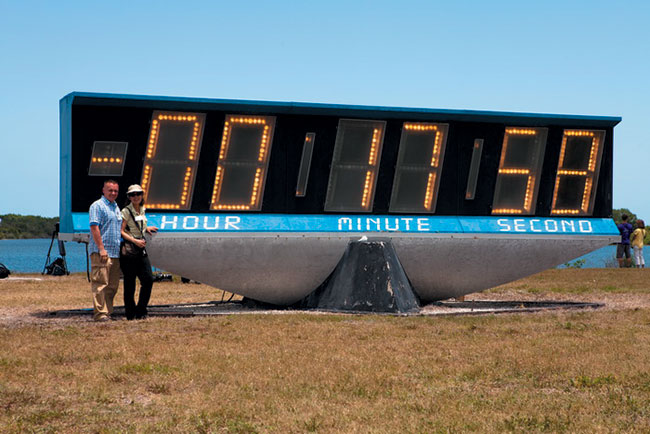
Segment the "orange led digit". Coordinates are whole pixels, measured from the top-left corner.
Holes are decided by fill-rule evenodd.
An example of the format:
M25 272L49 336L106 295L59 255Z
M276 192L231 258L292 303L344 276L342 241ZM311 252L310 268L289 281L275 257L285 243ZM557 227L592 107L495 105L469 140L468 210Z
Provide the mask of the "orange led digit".
M371 144L369 157L368 164L372 166L376 165L377 159L377 149L379 137L381 130L375 128L373 131L372 141Z
M428 178L427 187L425 195L424 204L424 208L429 211L431 210L431 205L433 197L433 188L436 178L436 174L434 171L433 173L429 173Z
M211 210L242 211L253 211L261 209L262 200L275 122L275 117L235 115L228 115L225 119L211 202Z
M551 215L592 215L593 207L595 197L594 190L597 183L605 132L600 130L564 130L559 160L556 175L551 211Z
M371 187L372 175L373 173L370 169L368 172L367 170L364 186L363 194L361 204L362 208L366 209L368 204L368 200L370 192Z
M497 176L493 205L492 214L510 214L531 215L535 213L535 206L539 185L539 175L541 171L546 143L547 128L507 127L505 132Z
M403 125L398 154L398 161L394 178L389 211L394 212L433 213L435 209L443 158L446 144L448 124L441 124L405 122Z
M205 121L205 114L155 111L152 117L145 155L145 160L141 180L141 184L145 192L145 199L148 208L172 210L177 209L189 209L190 205Z

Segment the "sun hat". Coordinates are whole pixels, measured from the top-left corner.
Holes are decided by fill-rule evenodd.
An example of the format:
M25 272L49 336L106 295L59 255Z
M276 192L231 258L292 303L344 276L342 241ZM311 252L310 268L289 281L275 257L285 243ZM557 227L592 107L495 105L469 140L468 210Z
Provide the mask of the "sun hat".
M143 190L140 185L136 184L132 184L134 185L130 185L127 190L127 195L137 192L143 192Z

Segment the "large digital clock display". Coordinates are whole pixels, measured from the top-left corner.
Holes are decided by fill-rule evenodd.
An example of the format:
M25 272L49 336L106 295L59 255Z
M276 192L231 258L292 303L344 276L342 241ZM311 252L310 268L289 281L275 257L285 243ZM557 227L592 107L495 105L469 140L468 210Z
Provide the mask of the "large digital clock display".
M70 109L72 128L70 140L73 165L69 206L72 211L83 211L101 189L102 176L114 176L124 184L138 183L143 186L149 210L288 213L293 214L344 213L455 215L608 216L611 206L611 168L612 129L617 119L568 116L530 115L372 108L237 102L172 99L108 98L80 94ZM480 155L474 152L478 141L482 144ZM471 195L466 188L473 183Z
M113 178L120 183L119 205L123 205L128 184L142 184L149 220L161 229L148 246L153 264L179 274L263 301L278 303L294 302L324 281L339 261L351 238L382 237L394 245L407 274L422 300L438 299L479 290L557 265L615 240L616 228L611 224L613 132L620 119L615 117L354 106L75 93L61 99L61 233L69 239L87 238L89 205L100 196L104 179Z

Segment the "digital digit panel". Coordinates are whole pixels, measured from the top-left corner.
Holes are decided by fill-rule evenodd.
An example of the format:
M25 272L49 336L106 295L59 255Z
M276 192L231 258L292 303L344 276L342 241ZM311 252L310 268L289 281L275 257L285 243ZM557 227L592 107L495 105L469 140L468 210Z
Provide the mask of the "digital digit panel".
M535 208L540 176L546 144L547 128L530 128L508 127L505 132L496 183L492 210L492 214L515 214L530 215L535 213Z
M325 204L325 211L370 212L372 208L379 164L383 144L385 125L385 121L342 119L339 121Z
M551 215L591 215L595 197L595 189L598 182L598 175L600 167L605 131L599 130L564 130L555 182Z
M145 200L149 209L189 209L201 145L205 118L205 114L158 111L153 112L141 181L141 185L145 192Z
M435 211L437 195L446 143L448 124L419 123L405 122L402 129L396 170L393 183L390 206L390 212L430 213Z
M122 176L128 143L126 142L94 141L93 148L89 168L88 175L93 176Z
M472 155L465 196L465 200L474 200L478 178L481 156L483 147L484 139L475 139L473 146Z
M275 123L275 117L235 115L228 115L225 119L211 203L211 210L218 210L256 211L261 209L262 200L268 166Z
M310 132L305 135L301 160L296 188L296 197L304 197L306 194L307 185L310 169L316 133Z

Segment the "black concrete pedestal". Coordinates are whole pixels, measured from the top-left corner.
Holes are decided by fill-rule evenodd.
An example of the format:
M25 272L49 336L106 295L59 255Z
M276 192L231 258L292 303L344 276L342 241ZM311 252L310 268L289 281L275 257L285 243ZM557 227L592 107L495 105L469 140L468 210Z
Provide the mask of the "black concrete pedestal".
M413 290L390 241L355 241L349 243L344 255L333 272L322 285L295 306L302 308L311 308L336 311L378 312L395 313L414 313L420 310L419 299Z

